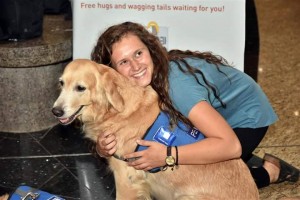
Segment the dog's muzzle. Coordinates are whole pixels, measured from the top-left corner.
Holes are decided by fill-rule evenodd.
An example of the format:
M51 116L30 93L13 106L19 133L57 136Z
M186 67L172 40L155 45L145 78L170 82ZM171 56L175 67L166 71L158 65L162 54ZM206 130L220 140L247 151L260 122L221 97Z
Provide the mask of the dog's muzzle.
M81 105L80 107L75 113L68 117L62 117L65 113L63 109L60 107L59 106L52 108L52 112L57 119L58 119L61 124L66 125L67 125L73 122L77 117L82 109L85 105Z

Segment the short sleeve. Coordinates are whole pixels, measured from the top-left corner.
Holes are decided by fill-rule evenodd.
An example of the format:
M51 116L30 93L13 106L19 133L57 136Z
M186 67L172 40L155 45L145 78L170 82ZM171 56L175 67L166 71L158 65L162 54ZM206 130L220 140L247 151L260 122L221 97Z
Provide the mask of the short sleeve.
M176 65L173 61L169 64L171 65L169 75L169 91L170 97L176 109L180 112L185 116L188 117L188 115L190 111L198 102L203 101L208 101L209 103L209 95L208 91L205 87L201 85L202 84L204 85L202 79L197 79L202 83L198 84L196 80L192 75L186 74L179 70L180 69L174 65Z

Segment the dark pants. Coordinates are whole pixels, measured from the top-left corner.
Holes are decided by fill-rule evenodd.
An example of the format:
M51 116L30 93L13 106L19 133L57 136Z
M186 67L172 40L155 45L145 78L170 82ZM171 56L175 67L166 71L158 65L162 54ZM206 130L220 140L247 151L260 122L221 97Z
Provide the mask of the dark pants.
M258 128L254 129L250 128L237 128L233 129L240 141L242 148L242 154L241 158L246 164L253 156L252 152L253 152L262 140L266 133L268 129L268 125L267 127ZM257 166L253 167L249 166L250 171L253 177L258 188L261 188L269 185L270 183L270 178L268 172L260 165L261 166Z

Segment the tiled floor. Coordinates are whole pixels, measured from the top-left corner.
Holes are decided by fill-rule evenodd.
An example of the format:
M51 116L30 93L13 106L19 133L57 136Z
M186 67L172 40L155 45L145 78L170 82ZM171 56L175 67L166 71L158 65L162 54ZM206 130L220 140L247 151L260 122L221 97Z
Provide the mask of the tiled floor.
M91 146L90 142L82 138L80 129L70 126L66 127L58 125L48 130L37 133L14 134L8 133L1 133L0 138L0 165L1 169L0 178L0 194L6 192L13 190L16 186L24 184L32 187L39 188L48 192L60 195L69 200L75 199L88 200L105 199L109 200L114 199L114 182L110 172L108 172L104 161L97 157L91 154Z
M271 153L291 163L299 169L300 167L300 118L299 114L300 110L300 85L299 81L300 67L300 22L297 18L300 12L300 2L296 0L255 0L256 9L258 18L260 43L258 73L258 82L266 93L279 117L279 121L270 127L269 131L257 150L257 154L261 155L265 152ZM283 183L265 188L260 190L261 198L271 200L286 197L293 197L300 200L300 180L295 184Z
M253 6L253 1L247 0L247 38L245 71L256 78L255 74L258 74L257 78L258 82L267 94L280 119L276 124L272 126L256 152L258 156L262 156L264 152L272 153L300 168L300 137L299 133L300 125L299 115L300 95L299 73L300 67L300 43L299 39L300 31L299 15L300 11L300 3L296 0L255 0L259 27L257 30L255 10ZM16 186L24 184L57 194L69 200L82 199L80 200L114 199L114 182L112 176L106 169L105 161L91 154L89 141L83 139L79 129L71 126L67 127L58 125L47 130L36 133L15 134L11 133L0 133L0 194L12 191ZM294 184L282 183L259 190L261 199L268 200L287 198L300 199L300 181Z

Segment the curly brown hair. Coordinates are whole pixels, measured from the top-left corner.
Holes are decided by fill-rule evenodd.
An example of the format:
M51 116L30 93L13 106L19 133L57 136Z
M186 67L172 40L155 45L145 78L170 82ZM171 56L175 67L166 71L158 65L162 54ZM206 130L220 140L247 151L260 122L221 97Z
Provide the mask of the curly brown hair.
M201 71L194 68L184 61L184 58L189 57L198 57L216 65L219 64L227 65L227 61L222 58L214 55L208 52L202 53L189 51L171 50L169 53L160 42L158 37L152 34L143 26L137 23L131 22L125 22L120 24L114 25L108 28L105 32L101 34L91 54L91 58L93 61L113 67L111 62L112 48L113 44L120 41L125 35L132 34L138 37L147 47L150 53L154 66L153 75L151 85L158 94L159 96L159 103L160 109L166 111L170 116L170 124L172 125L177 124L178 120L179 120L189 125L192 125L190 121L183 115L174 108L168 92L169 88L168 73L169 75L169 61L174 61L183 72L191 74L197 79L194 73L200 73L208 87L213 90L214 94L217 98L223 104L217 93L217 89L208 83ZM186 65L188 70L184 71L181 67L178 61Z

